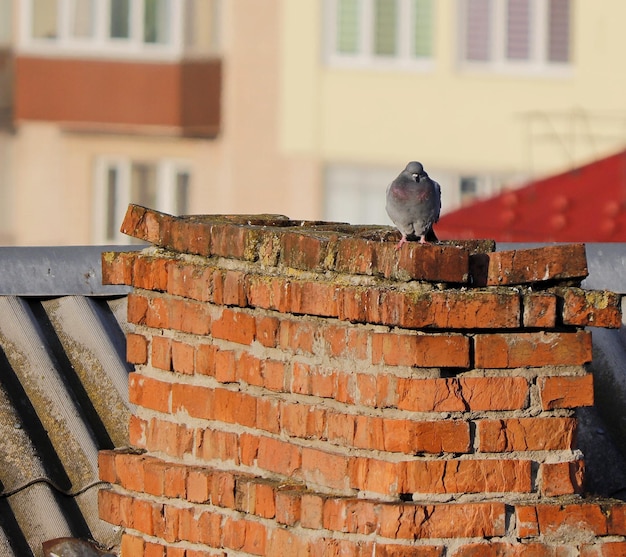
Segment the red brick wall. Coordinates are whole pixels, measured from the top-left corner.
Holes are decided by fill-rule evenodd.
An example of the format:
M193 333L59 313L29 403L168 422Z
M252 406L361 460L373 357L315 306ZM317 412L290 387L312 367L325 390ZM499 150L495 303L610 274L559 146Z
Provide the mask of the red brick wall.
M609 292L588 292L579 288L587 270L583 244L494 253L491 241L405 246L397 253L389 228L294 222L279 216L173 217L131 205L121 229L156 246L143 252L103 254L104 282L132 285L127 316L135 331L128 335L128 360L137 366L129 379L130 399L137 406L129 425L133 450L101 452L100 477L114 485L100 492L100 517L124 528L123 555L199 557L217 555L489 556L494 555L575 556L626 555L626 507L618 502L584 498L584 461L576 446L575 408L593 404L593 382L584 365L591 360L591 334L583 326L618 327L621 323L619 296Z

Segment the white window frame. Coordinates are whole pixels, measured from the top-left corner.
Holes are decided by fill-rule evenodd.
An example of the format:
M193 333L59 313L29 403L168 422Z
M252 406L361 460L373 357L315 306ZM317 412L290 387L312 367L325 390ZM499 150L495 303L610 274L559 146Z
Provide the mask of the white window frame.
M398 20L396 29L398 44L398 53L393 56L376 55L373 51L374 45L374 0L360 0L363 10L359 28L360 32L358 54L345 54L337 51L337 16L338 0L325 0L324 11L325 31L324 36L325 58L329 66L346 68L389 69L395 70L400 69L426 71L434 69L435 32L437 0L432 0L433 6L433 15L431 25L432 42L431 47L431 55L427 57L416 57L411 54L414 40L411 30L411 6L412 0L398 0Z
M33 0L24 0L19 3L19 15L18 48L20 52L48 56L52 55L56 56L61 55L100 58L128 58L129 56L142 59L166 60L179 58L185 51L183 36L184 9L186 4L185 0L170 0L170 17L168 23L168 41L164 43L148 43L143 40L145 0L130 0L130 38L113 38L109 36L111 0L96 0L95 5L95 29L94 36L84 38L71 36L71 0L58 0L58 35L55 39L32 37Z
M532 75L556 77L570 77L573 72L572 49L572 37L573 17L570 15L570 33L569 38L570 60L564 63L548 61L548 0L530 0L531 24L530 53L528 60L512 60L506 58L506 46L507 4L506 0L491 0L491 20L492 28L490 60L485 61L467 60L465 56L466 34L466 23L468 15L468 9L467 0L458 0L458 54L460 70L471 72L489 72L505 74ZM574 1L570 0L570 13L574 8Z
M170 214L176 214L176 176L181 173L186 173L191 177L190 163L175 159L163 159L155 160L114 156L102 156L95 159L94 172L94 189L92 215L93 219L92 237L95 244L130 244L133 240L119 231L129 204L133 202L131 198L131 173L133 164L137 163L154 165L156 169L156 206L150 208ZM113 168L118 172L118 181L113 212L114 230L113 236L107 236L108 215L107 190L108 171Z

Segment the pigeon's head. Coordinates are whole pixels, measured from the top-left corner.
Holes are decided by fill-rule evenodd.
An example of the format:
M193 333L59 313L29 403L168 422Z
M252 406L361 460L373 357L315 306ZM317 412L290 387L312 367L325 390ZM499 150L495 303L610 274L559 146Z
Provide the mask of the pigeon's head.
M411 175L411 176L415 181L419 181L421 178L426 176L426 171L425 173L422 163L415 161L413 161L408 163L405 169L405 172Z

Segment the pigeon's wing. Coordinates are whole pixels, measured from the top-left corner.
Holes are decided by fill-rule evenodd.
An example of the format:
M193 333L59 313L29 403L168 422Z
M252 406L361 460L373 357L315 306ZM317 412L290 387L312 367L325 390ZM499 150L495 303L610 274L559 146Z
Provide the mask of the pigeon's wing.
M434 221L434 222L438 222L440 216L441 206L441 188L439 183L435 181L433 181L435 190L435 195L437 207L436 210L436 215Z

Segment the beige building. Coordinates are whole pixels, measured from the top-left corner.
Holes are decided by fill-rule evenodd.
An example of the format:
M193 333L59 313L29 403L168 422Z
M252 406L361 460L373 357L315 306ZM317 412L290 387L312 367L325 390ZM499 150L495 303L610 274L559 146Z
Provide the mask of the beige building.
M127 241L117 230L129 201L172 213L281 213L297 218L386 223L383 190L409 159L419 159L443 186L445 211L458 207L464 200L512 187L528 179L566 169L622 148L626 140L626 74L620 71L626 40L620 25L626 18L626 2L614 0L593 3L580 0L171 0L0 0L0 244L13 245L115 243Z

